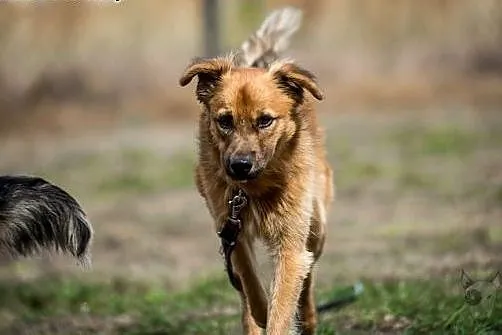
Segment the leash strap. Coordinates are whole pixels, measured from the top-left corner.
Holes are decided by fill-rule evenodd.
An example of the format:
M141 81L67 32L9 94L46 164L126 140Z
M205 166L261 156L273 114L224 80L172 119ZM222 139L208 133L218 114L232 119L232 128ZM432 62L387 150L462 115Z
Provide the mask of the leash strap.
M229 201L230 211L229 215L227 219L219 232L217 233L221 240L221 248L220 252L224 255L226 269L230 282L236 290L241 291L242 287L240 282L234 275L231 257L233 251L236 245L238 237L242 227L242 223L239 215L241 210L247 203L247 199L242 190L239 190L237 194Z

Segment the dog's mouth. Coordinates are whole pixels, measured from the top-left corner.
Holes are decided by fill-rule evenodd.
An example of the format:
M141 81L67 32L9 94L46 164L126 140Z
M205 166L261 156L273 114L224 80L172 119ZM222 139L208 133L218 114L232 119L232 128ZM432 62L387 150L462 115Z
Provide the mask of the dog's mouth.
M235 173L235 172L228 169L226 169L226 173L229 178L233 181L243 183L245 183L249 181L256 180L259 176L261 171L260 170L250 171L251 172L245 174L239 173Z

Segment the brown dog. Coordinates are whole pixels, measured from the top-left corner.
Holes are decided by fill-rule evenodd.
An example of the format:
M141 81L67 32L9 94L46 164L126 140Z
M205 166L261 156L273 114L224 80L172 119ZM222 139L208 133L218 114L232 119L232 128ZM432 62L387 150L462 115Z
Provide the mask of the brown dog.
M227 218L229 209L228 202L238 189L247 195L248 203L241 212L242 228L231 258L241 295L243 312L242 323L246 334L260 334L263 327L267 334L286 334L294 325L294 318L298 308L299 325L303 334L315 334L317 319L313 290L313 267L323 251L327 208L333 197L332 172L326 160L322 132L318 126L312 96L321 101L323 95L312 74L292 62L276 59L299 24L299 11L288 8L271 14L257 32L243 44L240 54L220 58L195 60L187 69L180 80L180 85L185 86L197 75L198 79L196 94L202 106L199 124L199 161L196 170L196 183L219 230ZM275 261L274 277L268 300L257 274L253 244L257 237L264 241Z

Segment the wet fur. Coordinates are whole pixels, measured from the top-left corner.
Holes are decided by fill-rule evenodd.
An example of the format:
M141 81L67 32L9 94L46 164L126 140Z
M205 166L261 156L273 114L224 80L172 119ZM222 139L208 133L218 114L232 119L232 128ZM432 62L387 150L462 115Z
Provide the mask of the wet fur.
M25 176L0 176L0 255L8 256L13 258L33 256L47 252L58 252L67 253L77 258L80 264L86 267L91 265L90 249L93 233L92 227L80 205L71 195L59 187L39 177Z
M298 325L302 334L314 334L317 322L316 308L313 293L313 268L322 253L325 240L326 214L334 196L332 171L327 162L322 131L318 125L313 98L320 100L324 98L314 75L291 61L278 59L277 55L267 61L255 62L263 54L268 53L270 48L254 50L251 64L242 61L242 50L229 56L210 59L196 59L188 67L180 80L180 85L186 86L194 77L198 78L196 94L202 108L199 120L199 156L196 172L196 184L215 222L217 232L228 215L228 201L234 191L240 188L248 195L249 203L240 214L244 224L232 258L235 274L241 285L242 323L245 334L259 334L265 326L267 334L285 334ZM252 152L255 158L255 168L259 171L258 178L238 183L228 176L225 169L226 158L240 152ZM264 241L275 262L274 277L267 296L257 273L253 246L256 239ZM220 128L216 121L222 113L233 115L234 127L230 133ZM264 112L275 117L273 124L265 129L257 129L256 124ZM264 23L285 21L274 19L273 15L280 17L285 14L279 11L272 14ZM259 48L267 43L255 43Z

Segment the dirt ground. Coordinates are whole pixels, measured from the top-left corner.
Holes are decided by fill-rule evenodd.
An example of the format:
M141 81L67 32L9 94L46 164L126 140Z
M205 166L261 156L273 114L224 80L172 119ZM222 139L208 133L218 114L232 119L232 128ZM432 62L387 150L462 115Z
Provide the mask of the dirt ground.
M335 171L337 199L329 217L328 242L319 266L318 282L326 285L333 281L348 282L363 278L411 277L418 278L456 273L463 267L491 270L502 269L502 117L496 108L462 105L434 105L418 109L362 109L349 113L330 113L333 104L321 106L322 122L327 132L327 146ZM192 172L196 152L195 123L146 125L78 135L14 137L4 140L0 163L0 173L31 173L43 176L63 186L80 200L94 225L93 270L84 273L67 258L21 260L0 268L0 276L22 279L51 273L72 274L100 280L119 276L142 281L166 283L174 289L188 285L192 280L223 272L223 263L218 253L218 242L207 211L194 186ZM266 265L266 257L259 257Z

